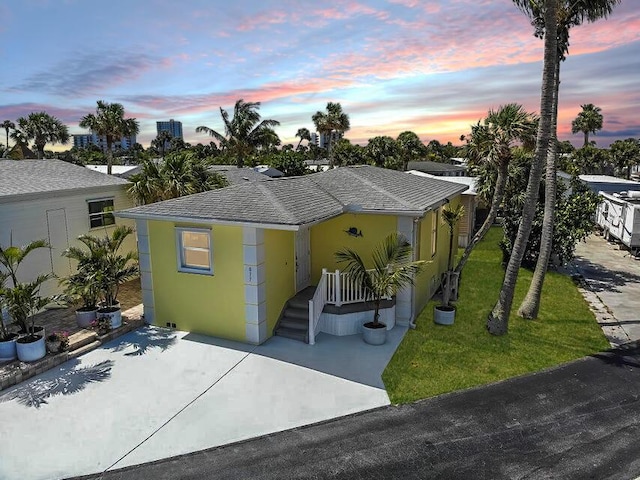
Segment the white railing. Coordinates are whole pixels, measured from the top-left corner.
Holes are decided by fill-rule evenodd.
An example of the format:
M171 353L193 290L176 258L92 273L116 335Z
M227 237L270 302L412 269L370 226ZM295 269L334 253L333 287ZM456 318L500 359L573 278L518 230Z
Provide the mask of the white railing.
M321 277L313 297L309 302L309 344L314 345L318 324L325 305L330 304L338 306L349 304L360 303L370 300L361 286L357 284L349 274L337 270L334 272L329 272L323 268ZM390 299L390 297L386 296L382 299Z
M314 345L315 341L316 331L323 309L327 302L327 294L328 290L327 285L327 273L326 269L323 269L321 277L313 297L309 302L309 320L308 339L310 345Z

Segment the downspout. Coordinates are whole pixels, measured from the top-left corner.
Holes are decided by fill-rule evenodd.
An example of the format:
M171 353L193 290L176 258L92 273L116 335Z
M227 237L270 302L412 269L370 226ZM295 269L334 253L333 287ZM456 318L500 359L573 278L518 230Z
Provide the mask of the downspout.
M417 260L419 256L419 252L416 251L416 247L418 243L418 236L417 234L418 230L416 226L420 219L419 217L414 217L412 225L412 241L413 249L412 247L413 254L412 252L413 261ZM415 318L413 313L413 309L415 302L415 286L413 286L411 299L412 303L412 310L409 323L409 329L416 329Z

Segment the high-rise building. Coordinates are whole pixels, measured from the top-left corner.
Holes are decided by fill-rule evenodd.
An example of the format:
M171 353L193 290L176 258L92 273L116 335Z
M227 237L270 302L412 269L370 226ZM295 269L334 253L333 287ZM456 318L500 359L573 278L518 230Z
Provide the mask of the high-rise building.
M329 138L331 138L332 144L336 144L342 137L343 139L343 134L333 130L330 134L324 133L319 134L315 132L311 133L311 143L321 148L328 148Z
M107 149L106 136L99 136L95 134L73 134L74 147L85 148L91 145L97 145L104 153ZM112 143L112 150L120 149L125 150L130 150L136 142L136 135L130 135L117 140Z
M180 121L176 121L172 119L168 121L156 121L157 127L157 134L163 131L169 131L173 137L183 139L182 123Z

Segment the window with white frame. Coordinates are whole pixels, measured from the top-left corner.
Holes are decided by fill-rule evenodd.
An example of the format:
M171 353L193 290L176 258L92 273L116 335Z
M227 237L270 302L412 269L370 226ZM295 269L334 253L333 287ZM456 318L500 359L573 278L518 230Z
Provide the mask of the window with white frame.
M211 236L211 230L207 229L193 228L181 228L176 228L178 263L178 268L179 272L206 274L210 275L213 274L212 243Z
M88 203L89 218L90 228L95 228L107 226L115 224L115 218L113 214L114 208L114 198L104 198L102 199L89 200Z
M431 255L432 257L436 255L437 249L438 225L439 213L439 209L437 209L432 212L431 237Z

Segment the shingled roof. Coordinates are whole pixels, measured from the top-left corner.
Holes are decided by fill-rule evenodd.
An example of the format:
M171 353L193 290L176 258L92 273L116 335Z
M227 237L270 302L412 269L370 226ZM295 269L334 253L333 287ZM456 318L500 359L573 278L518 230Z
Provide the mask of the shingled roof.
M342 167L305 176L285 178L263 182L251 182L129 209L117 214L129 218L163 219L176 221L250 223L297 226L336 216L344 212L403 214L419 216L465 190L465 186L443 180L413 176L402 172L368 166Z
M58 160L47 159L43 160L0 160L0 203L28 197L35 197L45 195L53 195L86 189L98 190L121 185L126 185L130 183L125 180L90 170L84 167Z

